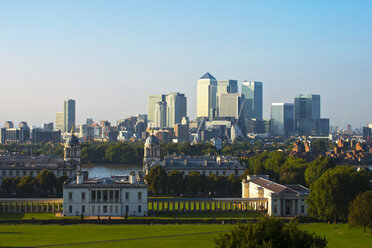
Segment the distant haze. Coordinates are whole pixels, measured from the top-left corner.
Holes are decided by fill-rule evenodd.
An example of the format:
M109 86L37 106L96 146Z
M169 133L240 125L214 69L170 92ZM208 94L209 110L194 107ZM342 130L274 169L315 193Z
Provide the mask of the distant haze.
M0 1L0 127L7 120L12 120L17 126L19 121L27 121L29 125L41 126L42 122L55 122L55 112L63 110L63 100L69 97L76 100L77 123L81 124L88 118L93 118L95 122L106 119L115 124L117 119L146 112L147 95L179 91L186 94L188 102L188 114L192 120L196 114L196 93L197 79L208 71L218 79L237 79L240 83L244 80L263 82L264 102L264 118L269 118L271 102L292 102L297 93L321 94L322 117L330 118L332 125L339 126L345 114L344 128L350 122L354 128L372 121L372 1L118 1L69 0L59 1Z

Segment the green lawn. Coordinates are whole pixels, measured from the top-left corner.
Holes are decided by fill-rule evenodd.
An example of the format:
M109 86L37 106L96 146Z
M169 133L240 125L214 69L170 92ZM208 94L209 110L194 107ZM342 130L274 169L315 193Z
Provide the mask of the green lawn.
M6 220L25 219L33 219L31 218L43 220L54 219L61 219L57 217L55 217L55 213L0 213L0 219L2 220ZM69 218L71 218L70 216Z
M372 247L372 235L369 235L369 229L365 234L362 229L352 228L348 228L347 224L335 224L315 223L310 224L305 224L301 225L302 228L311 232L315 232L320 235L325 236L328 242L328 247L333 248L343 247L352 248L363 248Z
M55 244L64 244L82 242L102 241L135 238L147 238L142 239L96 243L71 245L62 247L125 247L160 247L213 247L214 243L214 238L218 236L218 233L206 234L196 234L201 233L230 230L232 225L68 225L64 226L56 225L0 225L0 247L18 247L33 246ZM160 236L179 235L182 234L195 234L197 235L167 237L156 237Z
M258 212L250 212L246 211L248 212L162 212L156 213L155 212L154 217L165 218L174 218L187 219L191 218L204 219L209 219L213 218L218 219L239 219L254 218L258 218L262 217L262 214Z
M57 244L76 244L61 247L135 247L143 246L144 247L214 247L214 238L218 236L218 233L205 233L208 232L215 232L229 230L233 229L233 225L130 225L82 225L0 225L0 247L20 247ZM361 248L372 247L372 237L369 233L365 233L360 229L352 228L348 228L346 224L335 224L316 223L312 224L302 224L301 228L321 235L325 235L330 248L342 247L353 248ZM83 243L86 242L97 242L99 243ZM121 239L131 239L129 240L119 240ZM172 235L181 235L179 236L170 236ZM100 241L109 241L107 242L98 242Z

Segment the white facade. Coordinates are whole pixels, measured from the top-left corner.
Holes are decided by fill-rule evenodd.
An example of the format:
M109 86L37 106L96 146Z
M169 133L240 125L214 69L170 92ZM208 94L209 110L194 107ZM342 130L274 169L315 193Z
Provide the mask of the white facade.
M79 184L75 181L65 184L63 192L64 203L64 216L77 216L82 214L85 216L123 216L126 214L129 216L147 216L147 186L142 183L137 182L121 181L109 178L110 179L86 180Z
M197 85L197 117L204 117L211 118L213 117L213 113L216 109L216 101L217 85L217 81L213 76L208 73L207 73L199 79Z
M268 199L268 210L267 214L270 216L283 216L288 217L300 215L307 216L308 214L308 204L305 202L309 194L309 190L301 185L282 185L268 180L268 176L264 176L248 175L247 179L243 179L242 184L242 198L264 198Z

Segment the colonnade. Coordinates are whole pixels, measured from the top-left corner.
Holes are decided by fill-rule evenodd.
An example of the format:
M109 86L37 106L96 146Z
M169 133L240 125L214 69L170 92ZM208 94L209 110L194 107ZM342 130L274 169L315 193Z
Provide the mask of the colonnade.
M199 198L183 200L182 198L174 198L172 199L148 199L148 210L154 212L192 212L215 211L215 212L222 211L252 211L267 210L268 206L268 203L266 199L256 200L236 199L238 200L226 200L220 199L216 200L198 199Z
M0 212L5 213L24 213L28 212L37 213L53 213L62 212L63 208L63 199L31 199L33 200L27 199L0 199Z

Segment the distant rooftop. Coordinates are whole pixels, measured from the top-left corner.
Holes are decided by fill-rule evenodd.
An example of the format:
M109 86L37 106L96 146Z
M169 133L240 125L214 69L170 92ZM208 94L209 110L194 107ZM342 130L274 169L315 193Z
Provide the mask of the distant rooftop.
M205 73L200 79L211 79L216 80L216 78L212 76L209 72Z

